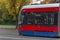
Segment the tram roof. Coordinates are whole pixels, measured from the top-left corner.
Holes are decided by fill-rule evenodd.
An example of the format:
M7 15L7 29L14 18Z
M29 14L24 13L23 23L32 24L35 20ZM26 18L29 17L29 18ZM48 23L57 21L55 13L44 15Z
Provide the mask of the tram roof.
M41 8L52 7L59 7L59 5L60 3L54 3L50 4L46 4L34 5L27 5L22 7L22 9L33 8Z

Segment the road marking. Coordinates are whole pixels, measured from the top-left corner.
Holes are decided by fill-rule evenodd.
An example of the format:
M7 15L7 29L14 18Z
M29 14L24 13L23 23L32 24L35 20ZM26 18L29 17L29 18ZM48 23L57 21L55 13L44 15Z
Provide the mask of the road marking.
M0 36L0 38L9 39L30 39L28 38L22 38L10 37L6 37Z
M26 37L22 37L18 38L16 37L12 37L0 36L0 38L7 39L19 39L17 40L21 39L25 40L24 39L26 40L28 39L35 40L39 40L35 38L32 38L28 37L30 38Z
M25 40L29 40L27 39L32 40L40 40L40 37L39 39L33 38L32 38L28 37L30 38L26 37L27 38L23 37L18 38L16 37L10 37L0 36L0 38L5 39L12 39L21 40L19 39ZM43 39L43 38L42 37L42 39Z
M27 38L23 37L18 38L16 37L10 37L0 36L0 38L5 39L11 39L22 40L20 39L25 40L29 40L27 39L32 40L44 40L42 39L48 40L53 39L55 38L35 38L25 37ZM60 40L59 38L58 40ZM56 38L56 40L57 40L57 39Z

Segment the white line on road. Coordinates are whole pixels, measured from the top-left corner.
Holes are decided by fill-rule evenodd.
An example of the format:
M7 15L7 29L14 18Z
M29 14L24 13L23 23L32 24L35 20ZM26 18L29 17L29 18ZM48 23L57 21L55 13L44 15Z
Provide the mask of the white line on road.
M21 40L19 39L25 40L29 40L27 39L32 40L40 40L33 37L28 37L30 38L26 37L22 37L18 38L16 37L12 37L0 36L0 38L5 39L14 39Z
M10 39L21 40L39 40L44 38L37 38L37 39L33 37L19 37L21 38L14 37L10 37L0 36L0 40L1 38L4 39Z
M27 38L22 38L10 37L6 37L0 36L0 38L9 39L29 39Z
M53 40L51 39L56 40L58 39L50 38L32 38L28 37L30 38L26 37L27 38L21 37L20 38L14 37L10 37L0 36L0 38L5 39L10 39L21 40L21 39L24 40ZM60 40L59 38L58 40Z

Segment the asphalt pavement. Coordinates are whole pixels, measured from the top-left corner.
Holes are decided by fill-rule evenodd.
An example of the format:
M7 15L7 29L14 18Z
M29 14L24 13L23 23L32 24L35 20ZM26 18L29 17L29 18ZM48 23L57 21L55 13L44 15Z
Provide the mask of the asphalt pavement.
M0 40L60 40L60 38L50 38L38 37L28 37L24 36L26 37L22 36L17 37L5 36L0 36Z
M18 31L15 29L0 29L0 35L18 35Z
M0 40L60 40L60 38L51 38L41 37L37 37L25 36L20 36L18 35L18 31L14 29L0 29Z

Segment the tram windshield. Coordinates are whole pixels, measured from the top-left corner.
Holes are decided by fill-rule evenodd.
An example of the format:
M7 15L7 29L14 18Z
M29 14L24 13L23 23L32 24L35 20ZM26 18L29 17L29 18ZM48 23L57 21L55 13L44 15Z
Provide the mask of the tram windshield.
M22 12L20 18L20 24L33 24L46 25L57 25L58 21L58 11L52 11L50 12Z

